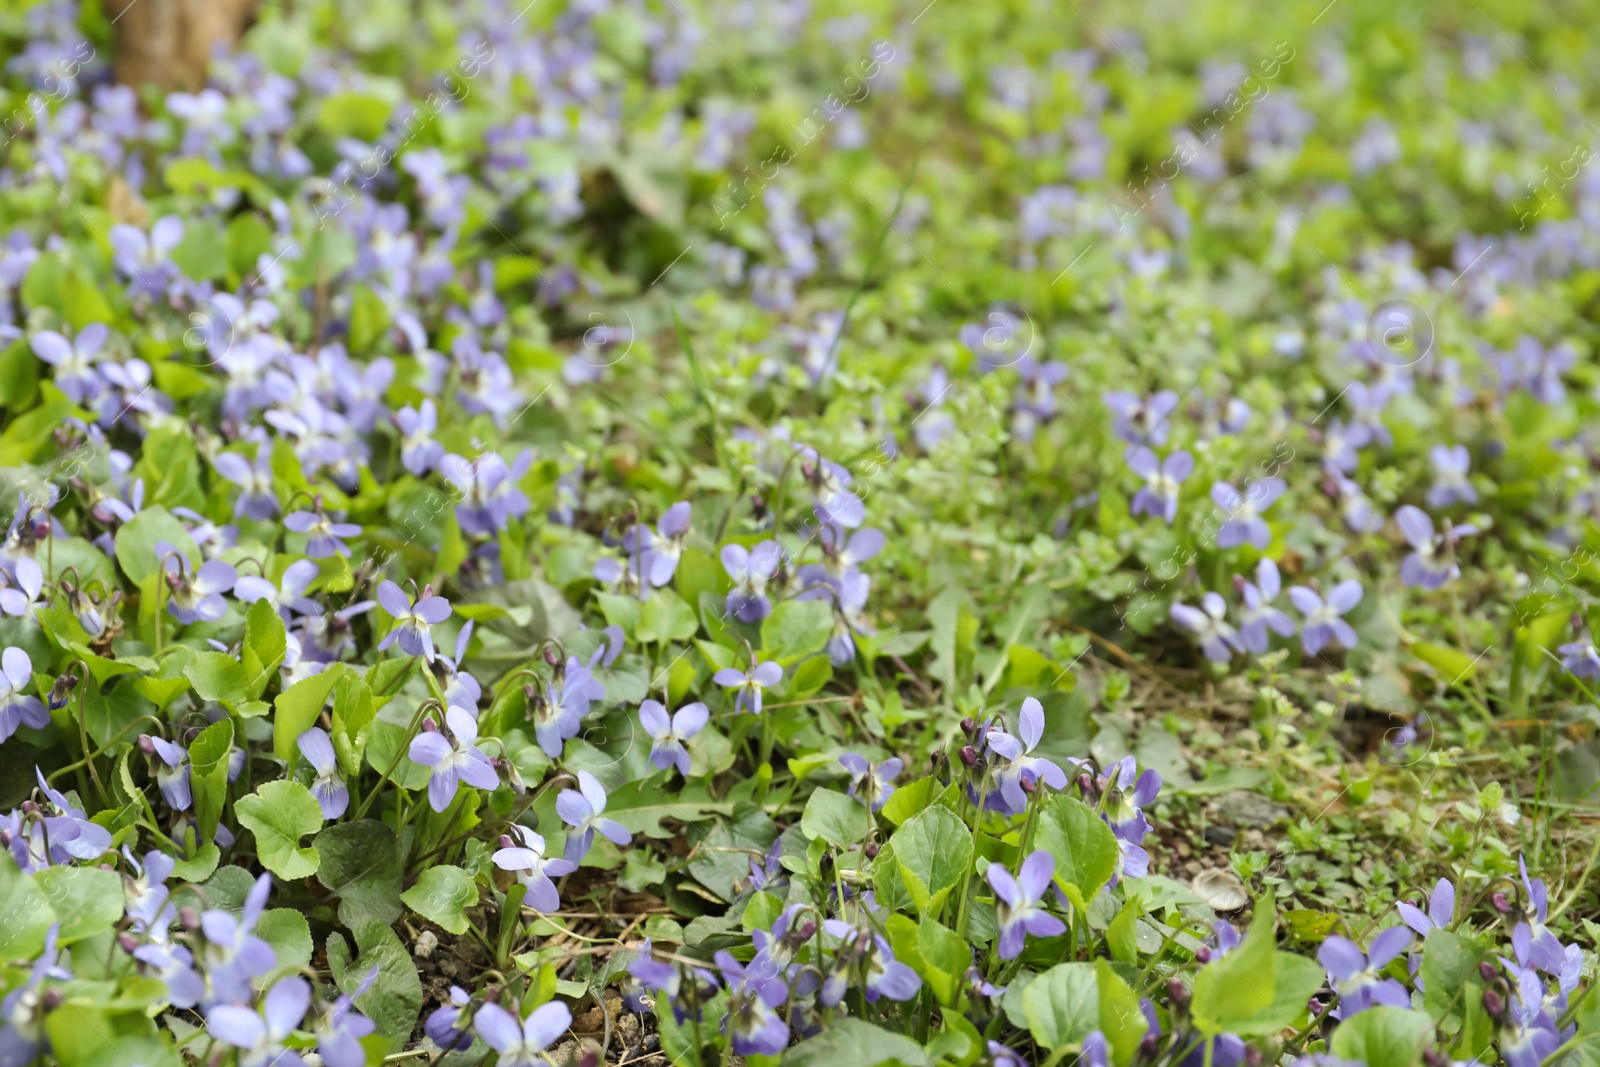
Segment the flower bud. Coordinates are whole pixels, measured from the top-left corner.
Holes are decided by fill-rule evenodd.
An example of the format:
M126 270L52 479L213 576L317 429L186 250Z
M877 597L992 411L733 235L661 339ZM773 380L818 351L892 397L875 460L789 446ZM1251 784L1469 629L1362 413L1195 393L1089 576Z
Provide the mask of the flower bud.
M1490 895L1490 901L1495 910L1502 914L1508 914L1513 910L1506 895L1503 891L1496 891Z
M45 991L40 998L45 1011L54 1011L64 1003L65 995L60 989L52 988Z
M200 915L193 907L182 907L178 913L180 924L187 930L197 930L200 926Z
M1493 989L1486 989L1483 996L1483 1006L1486 1012L1491 1018L1498 1021L1506 1006L1506 1002L1499 992Z
M137 745L140 751L148 756L153 756L156 750L153 739L149 735L141 733L137 739Z
M552 646L546 646L543 653L543 656L547 664L554 668L561 666L561 658L559 652Z
M864 847L864 853L868 859L876 859L880 850L878 844L874 841L868 841Z
M118 935L118 943L124 951L130 954L134 952L139 946L139 941L135 936L127 932L123 932Z
M420 729L424 732L435 733L439 731L439 726L437 722L431 718L427 718L422 721Z
M1195 957L1196 961L1202 964L1210 962L1212 955L1211 949L1203 945L1195 950Z
M1492 982L1497 976L1497 971L1493 964L1488 961L1481 961L1478 968L1481 978L1486 982Z
M76 687L79 681L77 674L69 674L60 675L52 686L49 697L49 705L51 709L58 710L66 706L69 696Z
M972 717L968 716L961 719L960 727L963 734L970 738L974 734L977 729L977 724Z
M976 750L970 745L962 747L959 754L960 758L964 765L970 768L975 767L978 761Z
M1137 1059L1145 1061L1154 1060L1159 1046L1159 1040L1156 1034L1148 1031L1141 1040L1138 1049Z
M598 1055L593 1049L585 1048L577 1058L577 1067L598 1067L599 1061Z
M503 849L517 847L513 838L507 834L502 834L498 839L498 847Z
M1190 998L1189 989L1178 979L1174 978L1168 981L1168 996L1171 1004L1180 1008L1186 1007Z
M492 987L484 993L484 1003L498 1003L501 998L502 992L499 987Z

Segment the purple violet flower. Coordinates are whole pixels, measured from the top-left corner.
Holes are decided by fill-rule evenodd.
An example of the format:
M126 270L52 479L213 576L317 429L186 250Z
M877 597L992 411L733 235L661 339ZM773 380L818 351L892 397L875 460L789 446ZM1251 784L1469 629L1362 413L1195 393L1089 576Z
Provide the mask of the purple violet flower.
M282 523L286 529L306 536L305 554L313 558L328 558L335 555L350 556L350 550L343 539L359 536L363 529L357 524L334 521L319 505L315 512L297 511L286 515Z
M776 541L765 541L748 550L744 546L735 544L724 545L720 553L721 562L735 586L727 595L726 610L745 623L759 622L770 613L771 604L764 591L768 583L777 572L782 558L782 549Z
M317 774L310 789L321 806L324 818L330 820L340 818L348 808L350 796L343 778L338 770L334 747L328 734L319 727L312 727L297 737L297 747Z
M1454 552L1460 539L1478 533L1476 526L1469 524L1454 526L1446 518L1443 532L1436 536L1433 522L1426 512L1412 505L1404 505L1396 511L1395 519L1403 535L1414 550L1403 559L1399 572L1402 583L1434 590L1461 575Z
M1326 602L1316 591L1304 586L1291 586L1288 592L1291 601L1306 619L1301 632L1302 646L1305 656L1317 656L1326 646L1335 645L1347 650L1354 647L1357 642L1356 632L1341 616L1355 607L1362 599L1363 589L1359 581L1349 578L1335 586L1328 595Z
M498 1053L497 1067L544 1067L543 1052L560 1038L572 1024L571 1010L561 1001L552 1001L538 1007L524 1020L520 1020L498 1004L484 1003L473 1018L473 1027L487 1044Z
M839 757L839 761L850 773L849 795L858 798L873 811L879 811L895 789L891 782L903 770L903 761L893 756L876 765L871 765L862 757L853 753L845 753Z
M269 520L278 514L278 503L274 492L270 449L262 445L257 448L256 458L252 463L239 453L225 452L217 454L213 461L217 473L243 490L235 504L234 513L235 518L242 516L258 520Z
M310 985L305 978L296 975L282 978L269 989L263 998L260 1012L242 1005L225 1003L213 1005L206 1012L207 1030L214 1039L240 1050L238 1055L240 1067L304 1067L304 1061L298 1053L288 1048L287 1043L304 1018L310 1004L312 994Z
M514 842L497 849L492 858L496 867L513 872L527 890L527 904L540 912L553 913L560 910L560 900L552 876L564 876L576 869L576 864L564 858L546 858L545 853L545 838L526 826L515 824L511 827L522 843L517 845L514 838L501 838Z
M1426 496L1427 503L1433 508L1443 508L1455 503L1476 504L1479 498L1477 492L1468 479L1470 456L1466 447L1462 445L1451 446L1435 445L1428 452L1435 479Z
M222 618L227 609L222 595L232 590L238 577L234 566L219 560L212 560L202 564L198 570L193 570L186 555L166 541L156 543L154 550L164 571L169 589L168 610L179 623L186 625L197 621L214 622Z
M1013 959L1021 953L1027 935L1038 937L1053 937L1064 933L1067 929L1061 920L1038 906L1053 877L1055 859L1050 853L1040 850L1032 853L1022 864L1016 878L1000 863L990 863L984 876L995 893L996 913L999 930L998 948L1002 959Z
M1340 996L1340 1017L1346 1019L1374 1005L1410 1008L1410 995L1396 979L1380 977L1379 972L1408 947L1414 936L1409 929L1399 926L1385 929L1374 938L1369 953L1364 954L1356 943L1337 935L1328 937L1319 950L1317 958L1329 975L1329 979Z
M32 661L23 649L12 646L0 653L0 744L9 739L22 725L41 730L50 724L50 717L45 705L38 697L27 695L26 690L33 686Z
M1213 501L1229 515L1217 532L1216 543L1220 548L1228 548L1249 543L1259 549L1264 549L1271 543L1271 531L1260 514L1272 505L1285 491L1286 485L1282 478L1268 477L1248 482L1243 494L1230 483L1220 481L1213 484L1210 495Z
M717 671L712 680L719 685L736 689L735 713L747 711L756 715L761 714L763 689L775 686L781 682L783 675L783 668L773 661L753 662L745 672L734 668L723 668Z
M577 790L565 789L556 797L556 810L561 819L572 828L568 834L563 856L575 866L590 849L596 831L619 846L629 844L632 839L631 833L619 823L603 816L608 796L600 782L588 770L579 770L577 774L579 786Z
M1268 630L1286 638L1295 632L1294 624L1283 611L1272 605L1281 592L1281 581L1278 567L1272 559L1264 558L1258 562L1255 584L1239 576L1235 576L1235 585L1241 596L1239 640L1247 650L1258 655L1266 652L1269 644Z
M376 594L379 604L394 620L394 625L377 646L379 652L397 641L402 651L409 655L420 655L431 664L435 654L431 628L449 618L452 613L451 605L444 597L433 595L430 586L425 586L414 605L397 583L385 579L379 586Z
M690 772L690 757L685 747L685 742L696 735L708 723L709 713L705 703L697 702L686 705L670 716L663 704L648 698L640 704L639 715L641 724L652 739L650 757L651 765L662 770L675 766L686 779Z
M1136 492L1130 504L1130 515L1144 514L1161 518L1170 526L1176 518L1181 484L1194 470L1194 459L1187 451L1177 450L1159 462L1155 453L1149 448L1139 447L1127 456L1128 465L1148 483Z
M409 756L414 763L433 768L428 787L430 805L435 812L445 811L454 799L460 783L493 792L501 783L491 760L475 745L478 735L478 724L469 712L451 705L445 712L445 729L441 729L431 718L424 721L422 730L410 741Z
M1175 601L1170 605L1169 614L1173 622L1196 635L1205 656L1213 662L1228 663L1235 653L1245 651L1247 646L1237 631L1227 620L1227 604L1217 592L1209 591L1202 595L1200 609Z

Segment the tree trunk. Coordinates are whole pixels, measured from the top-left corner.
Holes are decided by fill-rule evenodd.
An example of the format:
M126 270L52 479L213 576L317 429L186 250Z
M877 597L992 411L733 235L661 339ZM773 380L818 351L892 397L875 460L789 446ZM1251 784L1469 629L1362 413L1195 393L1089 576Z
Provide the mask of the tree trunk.
M250 21L256 0L109 0L105 9L114 22L115 42L114 71L119 82L138 88L152 84L164 90L196 90L204 85L208 63L217 45L234 46Z

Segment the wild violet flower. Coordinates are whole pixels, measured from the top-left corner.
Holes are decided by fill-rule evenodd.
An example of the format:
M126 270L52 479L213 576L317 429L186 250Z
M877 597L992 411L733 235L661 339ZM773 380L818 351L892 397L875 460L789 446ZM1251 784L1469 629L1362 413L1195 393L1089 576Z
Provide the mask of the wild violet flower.
M1147 482L1136 492L1130 504L1130 514L1135 516L1143 514L1161 518L1170 526L1176 518L1181 485L1194 470L1194 459L1187 451L1179 450L1158 461L1156 454L1148 447L1138 447L1126 457L1129 466Z
M1577 639L1559 646L1562 666L1575 677L1592 681L1600 678L1600 653L1590 635L1579 624L1578 628ZM4 732L0 729L0 740L3 740Z
M220 909L207 910L201 914L201 930L205 938L203 960L216 1000L223 1003L244 1004L251 999L251 980L266 975L276 964L276 954L270 945L254 933L271 889L271 876L263 873L247 895L239 915Z
M37 697L28 695L26 691L33 686L32 662L27 652L12 645L0 653L0 693L0 743L7 741L22 725L41 730L50 724L50 716L43 702Z
M520 1020L498 1004L484 1003L473 1018L474 1029L498 1054L497 1067L545 1067L542 1053L565 1033L572 1023L571 1010L561 1001L551 1001L534 1010L525 1020Z
M305 591L320 574L320 566L308 559L299 559L286 567L277 586L264 578L246 574L237 578L233 591L235 597L242 602L251 603L265 599L273 602L285 624L292 624L294 613L309 616L321 615L323 608L317 601L305 596Z
M755 959L748 967L739 963L728 950L717 951L714 958L728 986L729 996L725 1025L734 1053L740 1055L779 1055L789 1042L789 1028L775 1010L788 998L788 985L776 974L777 968Z
M686 705L670 715L662 704L654 700L647 699L640 704L639 717L646 732L652 739L650 759L652 765L661 770L675 766L686 779L690 772L690 757L684 743L696 735L708 723L709 713L705 703L697 702Z
M1476 504L1479 498L1477 492L1468 479L1470 456L1466 447L1462 445L1449 446L1435 445L1429 449L1429 458L1434 474L1434 483L1427 492L1426 501L1433 508L1443 508L1455 503Z
M1170 416L1178 408L1179 398L1174 391L1162 390L1145 399L1133 393L1118 391L1107 392L1102 399L1113 414L1113 433L1130 444L1149 446L1165 446L1170 432Z
M186 625L197 621L214 622L222 618L227 609L222 595L232 590L237 580L237 572L233 566L220 560L210 560L194 570L185 554L166 541L156 543L154 550L165 573L169 590L167 610L180 623Z
M376 594L379 604L394 619L394 625L377 646L379 652L397 642L402 651L411 656L420 655L431 664L435 654L431 630L433 626L443 622L452 615L452 607L444 597L433 595L430 587L425 587L414 605L397 583L385 579L379 586Z
M38 358L55 367L54 382L73 403L84 405L92 403L100 393L102 386L101 379L94 367L94 362L107 338L108 330L104 324L94 323L83 327L72 341L55 331L45 330L32 335L31 346Z
M782 680L783 670L777 663L770 661L754 662L745 672L731 667L718 670L712 680L719 685L736 689L735 713L747 711L756 715L761 714L763 690L777 685Z
M1052 937L1065 933L1066 927L1060 919L1044 910L1039 904L1054 877L1055 858L1049 853L1041 850L1032 853L1022 864L1016 878L1000 863L989 863L984 876L995 894L996 916L999 929L998 948L1001 959L1013 959L1021 953L1027 936Z
M1515 926L1512 932L1513 945L1518 964L1554 975L1560 975L1565 962L1565 952L1556 936L1546 925L1548 914L1548 893L1543 879L1529 877L1525 859L1519 855L1519 869L1531 914Z
M628 844L632 839L631 833L619 823L604 816L608 795L600 782L587 770L579 770L577 775L579 786L577 790L565 789L556 797L556 809L559 816L572 828L568 834L564 857L576 865L590 849L596 831L619 846Z
M575 656L569 656L564 666L554 672L543 693L531 686L524 688L529 700L529 715L534 725L536 739L542 750L552 759L561 757L565 742L580 733L582 720L589 712L592 703L605 699L606 691L604 685L594 677L593 668L598 663L608 667L620 650L621 644L620 640L595 650L586 665Z
M435 812L445 811L454 799L460 783L493 792L501 784L491 759L475 745L478 734L478 724L471 714L461 708L450 706L445 711L445 729L441 730L432 718L424 720L422 730L410 741L409 756L414 763L433 768L428 787L430 805Z
M837 919L824 921L825 930L843 942L836 951L834 965L822 986L817 1000L826 1007L834 1007L841 1001L852 982L860 987L868 1002L873 1003L882 998L903 1002L915 997L921 988L921 979L909 966L895 959L887 939L867 929L862 929Z
M273 490L273 480L270 449L263 445L258 447L254 463L238 453L226 452L217 454L213 461L217 473L243 490L235 504L234 515L259 520L271 519L278 514L278 502Z
M143 933L162 930L171 922L175 912L169 903L170 893L165 883L175 869L175 859L157 850L151 850L144 855L142 863L125 844L121 852L133 872L133 876L123 875L124 910L136 931Z
M1135 824L1143 809L1154 802L1163 784L1160 774L1154 768L1148 768L1140 775L1134 755L1129 754L1096 777L1095 787L1102 794L1101 815L1114 830L1129 828Z
M845 753L839 757L839 761L850 773L849 795L858 798L873 811L881 809L895 788L891 783L904 767L901 759L892 757L876 765L871 765L862 757L853 753Z
M424 398L418 409L404 407L393 418L401 434L401 460L406 469L418 478L423 477L438 466L446 454L444 446L432 438L438 427L437 407L431 398Z
M334 747L328 734L321 727L312 727L298 736L297 747L316 773L310 789L321 806L324 818L330 820L340 818L349 807L350 794L338 769Z
M49 785L40 769L36 766L36 778L39 790L46 800L39 807L44 816L43 825L50 847L50 860L60 865L72 860L89 861L98 859L112 847L113 839L110 831L89 819L84 811L74 806L64 794Z
M1248 544L1263 550L1271 543L1271 531L1259 514L1271 506L1285 491L1286 485L1282 478L1268 477L1248 482L1243 494L1230 483L1220 481L1213 484L1210 495L1213 501L1228 514L1215 539L1218 547L1227 548Z
M460 494L455 516L463 533L470 535L494 535L507 526L511 519L525 515L531 505L517 484L532 466L533 452L525 448L510 466L492 451L470 460L454 454L447 455L440 461L439 468Z
M659 588L672 581L684 548L691 521L691 504L684 500L669 507L663 514L654 532L641 524L634 527L628 534L635 539L631 547L625 535L623 546L631 551L637 550L643 553L643 570L650 585Z
M424 1022L424 1033L443 1051L461 1051L470 1047L473 1041L472 1013L466 1010L470 1007L471 999L467 991L453 984L448 991L448 1002L431 1013Z
M1296 632L1293 623L1285 613L1272 604L1281 593L1281 582L1278 567L1271 559L1263 558L1258 564L1254 584L1236 574L1235 585L1243 600L1239 612L1240 624L1238 630L1239 642L1249 651L1258 655L1266 652L1269 644L1268 630L1286 638Z
M380 968L375 963L353 994L341 994L323 1014L316 1031L318 1051L327 1067L365 1067L366 1051L360 1042L375 1031L376 1023L354 1007L354 999L363 995L376 980Z
M358 524L334 521L319 505L314 512L298 511L286 515L282 523L286 529L306 536L305 554L316 559L329 558L335 555L350 556L350 550L343 539L359 536L362 531Z
M175 1007L186 1009L197 1006L206 997L206 981L195 968L192 951L183 945L152 941L136 947L132 954L146 972L157 978L165 984L167 1000Z
M1397 903L1397 909L1404 923L1424 939L1430 931L1436 928L1445 929L1453 924L1456 900L1455 886L1447 879L1440 877L1428 899L1428 909L1425 913L1418 907L1406 902Z
M992 727L985 734L985 745L999 758L996 762L995 781L1005 808L1012 815L1026 810L1027 800L1025 789L1038 780L1058 791L1067 789L1068 780L1062 768L1052 760L1032 754L1043 739L1045 722L1042 704L1035 698L1029 697L1022 702L1018 718L1018 737Z
M843 466L823 458L813 449L804 447L800 464L801 474L811 492L814 512L820 522L851 528L859 526L865 517L865 506L860 497L849 488L853 478Z
M0 589L0 611L15 617L30 618L35 617L35 611L40 606L39 597L43 587L43 571L34 559L23 558L17 561L12 570L11 583ZM99 633L97 628L90 631L91 635Z
M765 588L777 572L782 559L782 549L776 541L765 541L748 550L743 545L729 544L721 548L720 559L735 587L727 594L726 605L728 612L744 622L751 623L759 622L770 613L771 604L765 593Z
M576 868L576 864L564 858L546 858L545 853L545 838L524 825L514 824L512 828L521 844L516 844L516 838L501 837L502 846L492 856L495 866L515 873L517 878L527 889L526 900L528 905L541 912L552 913L559 911L560 903L557 889L552 879L571 873Z
M179 743L170 742L153 735L139 735L138 747L152 757L152 771L162 797L174 812L187 811L192 803L190 776L191 771L187 749Z
M161 297L178 274L178 270L170 259L170 253L181 243L184 232L183 220L174 215L166 215L155 221L148 235L140 228L125 224L111 226L109 239L114 251L116 268L130 281L129 294L143 293L152 297Z
M1396 522L1413 551L1405 557L1400 568L1400 579L1406 585L1435 589L1460 576L1460 569L1455 557L1455 549L1460 539L1479 532L1472 524L1454 526L1446 519L1443 533L1436 537L1433 520L1424 511L1411 505L1403 505L1396 513Z
M286 1044L304 1018L310 1005L312 993L310 985L305 978L296 975L279 979L262 998L260 1011L237 1004L216 1004L206 1011L207 1032L216 1040L239 1049L239 1067L304 1067L304 1060Z
M1341 1018L1346 1019L1374 1005L1410 1008L1410 995L1396 979L1380 977L1379 971L1408 948L1414 935L1410 930L1401 926L1386 928L1374 938L1369 953L1363 953L1358 944L1336 934L1326 938L1318 952L1317 958L1327 972L1331 983L1340 996L1339 1009Z
M1228 663L1235 653L1245 651L1247 646L1235 628L1227 620L1227 604L1218 593L1209 591L1202 595L1200 609L1174 600L1168 610L1173 622L1196 635L1205 656L1213 662Z
M44 1025L45 1004L42 984L47 979L65 981L73 979L72 973L58 963L59 923L52 923L47 931L43 951L32 963L27 981L7 994L0 1002L0 1063L22 1066L38 1059L48 1046Z
M1301 630L1302 648L1306 656L1314 656L1332 644L1347 650L1354 647L1357 642L1357 636L1353 628L1341 617L1356 606L1362 598L1363 590L1361 584L1352 578L1335 585L1325 601L1316 591L1304 586L1291 586L1288 592L1291 601L1305 618L1305 624Z

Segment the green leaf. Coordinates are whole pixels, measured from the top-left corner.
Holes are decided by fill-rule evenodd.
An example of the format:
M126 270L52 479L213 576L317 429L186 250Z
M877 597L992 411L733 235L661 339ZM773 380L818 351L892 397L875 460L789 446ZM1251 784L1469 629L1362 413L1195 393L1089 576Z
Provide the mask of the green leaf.
M1081 1042L1089 1033L1099 1028L1100 1012L1096 968L1093 964L1072 962L1059 964L1042 973L1023 990L1021 997L1022 1010L1036 1041L1044 1047L1056 1049L1068 1044Z
M256 934L273 946L276 956L276 967L274 973L294 972L310 964L314 948L308 921L303 913L294 908L274 908L263 911L257 923Z
M1433 668L1447 685L1455 685L1472 678L1477 669L1478 659L1468 654L1444 645L1422 641L1411 644L1411 650L1417 657Z
M303 679L278 695L274 702L274 754L278 759L293 760L298 750L296 742L300 734L315 725L335 685L343 674L343 665L334 664L320 673Z
M1196 977L1191 1008L1193 1017L1203 1032L1211 1035L1236 1030L1272 1008L1275 1002L1277 978L1274 930L1276 913L1272 898L1268 896L1257 902L1250 928L1238 947L1204 967Z
M1229 1030L1244 1037L1267 1036L1288 1028L1301 1026L1309 1016L1308 1000L1326 983L1326 973L1314 959L1292 953L1279 951L1274 953L1274 968L1275 980L1272 1002L1249 1019L1242 1018L1229 1025Z
M680 597L669 588L652 591L649 599L639 609L635 639L642 644L653 643L683 642L693 638L699 628L699 621L693 609Z
M873 823L872 816L861 802L847 795L825 788L819 788L812 793L802 814L801 831L809 838L819 837L842 849L864 839Z
M321 855L315 847L300 848L298 838L319 830L323 823L323 815L319 804L309 790L298 782L286 779L265 783L252 795L240 798L234 805L239 822L255 834L261 864L280 878L291 880L306 877L317 872Z
M59 865L40 870L34 877L60 924L58 943L63 946L113 928L122 916L123 906L121 878L116 872L96 867L78 867Z
M1138 994L1107 960L1097 960L1096 965L1099 1027L1110 1045L1113 1063L1121 1067L1131 1063L1147 1030L1147 1021L1142 1011Z
M1420 1062L1421 1053L1433 1030L1433 1021L1424 1013L1384 1005L1367 1009L1342 1022L1331 1039L1331 1052L1342 1059L1358 1061L1371 1067L1413 1067Z
M929 776L917 780L896 789L880 810L880 814L896 826L900 826L915 814L928 806L932 797L938 789L935 778Z
M241 647L241 659L246 678L244 691L248 699L259 699L282 662L287 650L286 630L279 614L269 598L262 598L251 605L246 617L245 637Z
M1106 940L1113 959L1126 964L1137 965L1138 961L1137 936L1137 923L1142 914L1143 910L1136 901L1129 901L1118 912L1111 922L1106 932Z
M471 875L459 867L448 865L436 865L427 868L415 884L402 895L403 902L414 911L453 934L465 935L471 925L464 911L478 902L478 889Z
M7 850L0 858L0 915L6 916L6 921L0 924L0 960L25 960L34 958L42 952L47 932L57 919L49 900L33 876L23 874Z
M172 877L180 881L199 883L209 878L216 871L220 858L220 851L214 843L207 842L196 849L194 855L187 859L176 859Z
M596 592L595 597L608 624L620 627L626 635L636 640L640 628L642 611L639 601L632 597L606 593Z
M1115 835L1098 814L1077 798L1056 794L1047 800L1039 816L1033 846L1050 852L1055 860L1055 881L1062 886L1075 888L1083 905L1093 899L1110 880L1115 871L1119 850Z
M330 825L319 833L313 843L322 858L316 873L317 880L339 899L338 914L340 923L352 929L369 919L391 924L400 918L403 863L399 839L387 825L372 819Z
M761 634L763 658L773 659L786 666L823 649L833 632L833 614L831 604L826 600L788 600L776 606L761 624Z
M931 1061L921 1047L905 1036L887 1031L861 1020L847 1017L839 1020L827 1030L786 1050L781 1057L781 1067L874 1067L892 1061L908 1067L931 1067Z
M203 559L192 538L180 521L161 506L152 506L141 511L117 531L116 544L117 561L124 573L137 585L161 569L161 562L155 551L156 544L165 540L186 555L191 566L197 566Z
M919 913L926 915L936 914L950 892L966 874L973 850L972 835L965 823L953 812L941 805L934 805L913 816L892 837L894 856L900 875Z
M197 829L200 838L208 841L213 838L225 804L228 787L229 760L234 734L233 720L223 718L202 730L190 747L190 765L192 794L195 806Z
M410 954L390 925L376 920L369 920L354 927L353 933L359 956L352 962L349 944L341 933L330 934L326 947L328 963L336 985L344 993L354 995L368 974L376 968L376 978L366 993L354 998L355 1005L376 1024L377 1032L394 1045L408 1041L419 1016L423 999L421 982Z
M362 677L353 672L347 672L335 690L334 704L331 718L333 742L341 770L349 777L359 774L362 760L376 711L376 706L370 687Z
M226 703L230 706L246 698L247 677L245 667L224 652L204 651L195 654L184 670L184 674L200 697L206 700Z

